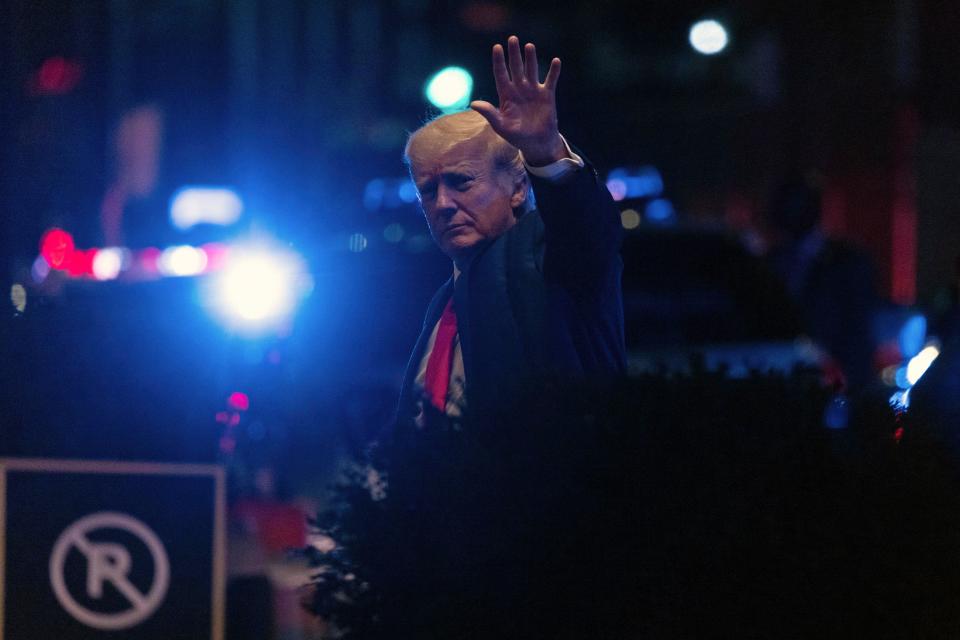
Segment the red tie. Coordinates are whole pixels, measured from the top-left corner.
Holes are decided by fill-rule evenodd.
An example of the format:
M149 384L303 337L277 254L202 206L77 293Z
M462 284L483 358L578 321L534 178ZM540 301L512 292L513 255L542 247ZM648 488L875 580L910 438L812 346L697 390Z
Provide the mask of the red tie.
M446 398L449 387L453 349L453 340L457 332L457 320L453 305L452 296L441 316L433 348L429 357L425 374L424 386L431 403L441 412L445 411Z

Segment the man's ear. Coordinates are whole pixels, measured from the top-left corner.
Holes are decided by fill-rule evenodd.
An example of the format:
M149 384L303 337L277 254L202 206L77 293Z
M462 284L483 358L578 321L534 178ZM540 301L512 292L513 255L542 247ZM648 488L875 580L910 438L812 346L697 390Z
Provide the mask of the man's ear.
M515 210L522 210L527 199L529 190L529 181L526 172L525 172L515 180L513 184L513 189L511 197L511 207Z

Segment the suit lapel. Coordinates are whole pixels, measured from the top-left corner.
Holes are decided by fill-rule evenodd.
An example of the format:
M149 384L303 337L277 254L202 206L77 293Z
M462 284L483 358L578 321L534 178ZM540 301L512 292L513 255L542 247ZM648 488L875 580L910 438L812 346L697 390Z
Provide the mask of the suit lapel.
M397 419L402 420L410 416L414 404L413 389L416 376L428 342L433 330L441 315L448 299L453 291L453 278L451 277L438 291L429 304L421 331L413 351L407 365L400 396L400 401L397 411Z

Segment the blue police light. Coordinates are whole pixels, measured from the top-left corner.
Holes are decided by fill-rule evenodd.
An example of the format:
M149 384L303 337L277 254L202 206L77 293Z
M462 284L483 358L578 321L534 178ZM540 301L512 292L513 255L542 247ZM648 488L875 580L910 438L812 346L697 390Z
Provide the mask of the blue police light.
M916 314L907 319L900 331L898 337L898 342L901 353L905 358L912 358L920 352L924 345L926 339L927 327L927 321L924 315L920 314Z
M632 168L620 167L611 171L608 175L606 184L615 200L621 200L629 198L655 198L661 195L664 189L664 184L661 174L654 166L648 165Z
M231 247L226 266L213 279L208 290L208 302L218 316L229 326L242 332L254 333L277 327L289 319L299 303L312 287L312 282L301 258L292 252L262 247Z
M404 208L408 208L410 204L416 203L418 194L415 186L409 176L395 178L375 178L369 181L364 188L363 203L368 210L375 211Z
M399 198L402 202L410 204L417 201L417 189L411 180L405 180L400 185L398 189L398 194Z
M729 36L727 31L723 24L715 20L702 20L695 23L691 28L689 32L689 41L694 50L703 55L714 55L723 51L727 46L729 42Z
M364 189L363 202L366 209L373 211L380 209L382 207L386 189L386 183L384 179L376 178L369 181Z
M427 100L436 107L445 112L457 111L464 108L469 104L473 87L473 77L465 68L455 66L451 66L440 70L427 81L424 91Z
M198 224L204 223L225 226L235 223L239 218L243 210L243 202L239 195L231 189L219 187L196 187L185 187L176 192L170 202L170 220L175 227L181 230L186 230Z
M652 200L648 203L645 209L645 217L649 222L662 225L674 222L675 218L675 209L670 201L662 198Z

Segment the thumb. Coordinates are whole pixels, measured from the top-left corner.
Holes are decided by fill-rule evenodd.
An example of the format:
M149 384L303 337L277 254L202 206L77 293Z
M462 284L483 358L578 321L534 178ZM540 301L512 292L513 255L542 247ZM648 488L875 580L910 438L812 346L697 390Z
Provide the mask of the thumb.
M494 130L495 131L499 132L501 117L500 110L487 101L478 100L470 103L470 108L477 112L486 119Z

